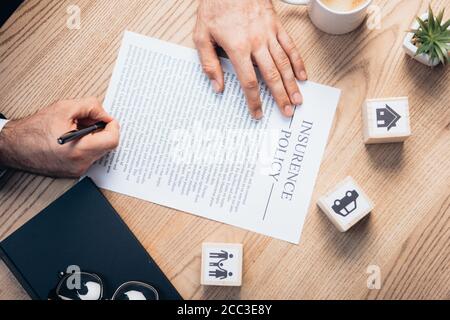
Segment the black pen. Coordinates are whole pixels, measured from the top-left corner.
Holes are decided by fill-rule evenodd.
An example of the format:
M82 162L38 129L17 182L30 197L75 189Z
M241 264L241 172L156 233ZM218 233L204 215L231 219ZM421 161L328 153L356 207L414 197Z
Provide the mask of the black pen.
M107 124L104 122L99 122L89 127L78 130L74 130L67 133L57 139L57 141L60 145L64 145L68 142L79 139L96 131L105 128Z

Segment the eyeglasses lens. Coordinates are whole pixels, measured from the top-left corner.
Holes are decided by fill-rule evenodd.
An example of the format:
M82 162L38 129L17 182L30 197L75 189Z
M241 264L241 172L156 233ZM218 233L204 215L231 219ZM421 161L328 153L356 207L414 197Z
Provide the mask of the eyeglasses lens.
M102 283L99 277L95 275L87 273L74 273L65 276L61 281L58 286L56 292L59 298L65 300L100 300L102 297Z
M130 282L122 285L116 292L113 297L113 300L158 300L159 298L157 291L151 286L144 283L136 282Z

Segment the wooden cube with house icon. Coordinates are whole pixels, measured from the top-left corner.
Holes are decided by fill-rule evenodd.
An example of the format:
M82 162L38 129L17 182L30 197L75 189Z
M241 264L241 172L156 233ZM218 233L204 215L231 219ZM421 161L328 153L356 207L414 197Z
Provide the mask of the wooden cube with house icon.
M350 177L347 178L326 194L320 198L317 204L339 231L344 232L348 230L372 211L374 207L373 203L358 184Z
M201 275L201 285L220 286L241 286L242 282L243 249L243 244L219 243L203 243L202 248Z
M411 134L408 97L402 97L400 98L369 99L364 103L362 112L363 118L364 143L368 144L404 142Z

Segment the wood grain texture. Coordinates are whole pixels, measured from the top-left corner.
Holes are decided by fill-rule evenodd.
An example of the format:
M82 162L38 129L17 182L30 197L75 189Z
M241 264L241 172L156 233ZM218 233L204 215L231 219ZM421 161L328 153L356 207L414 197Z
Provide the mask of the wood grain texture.
M304 9L275 2L282 20L303 54L311 80L340 88L343 93L319 175L300 245L295 245L110 192L104 193L185 299L386 299L450 299L450 80L448 68L429 69L404 55L401 46L404 35L415 15L425 11L429 1L413 0L374 0L382 9L382 28L371 30L364 27L343 37L326 35L313 27ZM78 0L30 0L25 2L0 31L0 110L12 119L33 113L56 100L94 95L104 98L124 29L192 47L191 32L195 23L196 1ZM41 210L74 184L74 180L56 180L18 172L9 175L0 185L0 239L4 238ZM361 106L365 98L409 96L413 136L404 144L365 146L362 141ZM375 202L376 208L370 216L345 234L340 234L314 204L320 196L347 175L353 176ZM216 288L199 286L201 246L203 241L240 242L244 243L244 271L242 288ZM29 298L4 265L0 261L0 299L24 299ZM71 4L79 5L82 11L82 25L80 30L70 30L66 27L67 7ZM382 277L382 290L368 290L366 269L370 265L379 265ZM450 9L450 0L434 0L433 7Z

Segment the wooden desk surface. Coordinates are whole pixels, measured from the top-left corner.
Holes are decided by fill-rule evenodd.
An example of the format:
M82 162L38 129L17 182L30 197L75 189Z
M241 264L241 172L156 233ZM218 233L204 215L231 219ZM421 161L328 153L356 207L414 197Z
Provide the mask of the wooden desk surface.
M440 67L432 70L406 57L401 47L404 35L415 15L425 11L428 1L414 0L374 0L382 9L382 30L370 30L365 27L346 36L330 36L317 31L310 22L305 9L277 3L277 8L285 25L303 53L311 80L340 88L343 93L316 186L300 245L295 245L110 192L104 193L185 299L295 299L300 298L365 299L450 298L450 79L448 70ZM104 98L124 29L192 47L191 32L195 22L196 0L169 1L75 0L28 0L0 31L0 110L12 119L28 115L56 100L94 95ZM74 184L74 180L56 180L19 172L12 175L0 185L0 239L4 238L36 214ZM409 96L413 136L404 144L365 146L362 141L361 105L367 97ZM370 217L345 234L340 234L314 204L319 196L348 175L354 176L377 205ZM199 285L201 244L205 241L232 241L245 243L243 287L239 288L207 288ZM0 261L0 299L29 298L4 264ZM81 30L70 30L66 27L67 7L71 4L78 4L82 11ZM370 265L379 265L383 282L381 290L368 290L366 269ZM450 15L450 0L434 0L435 8L446 7Z

